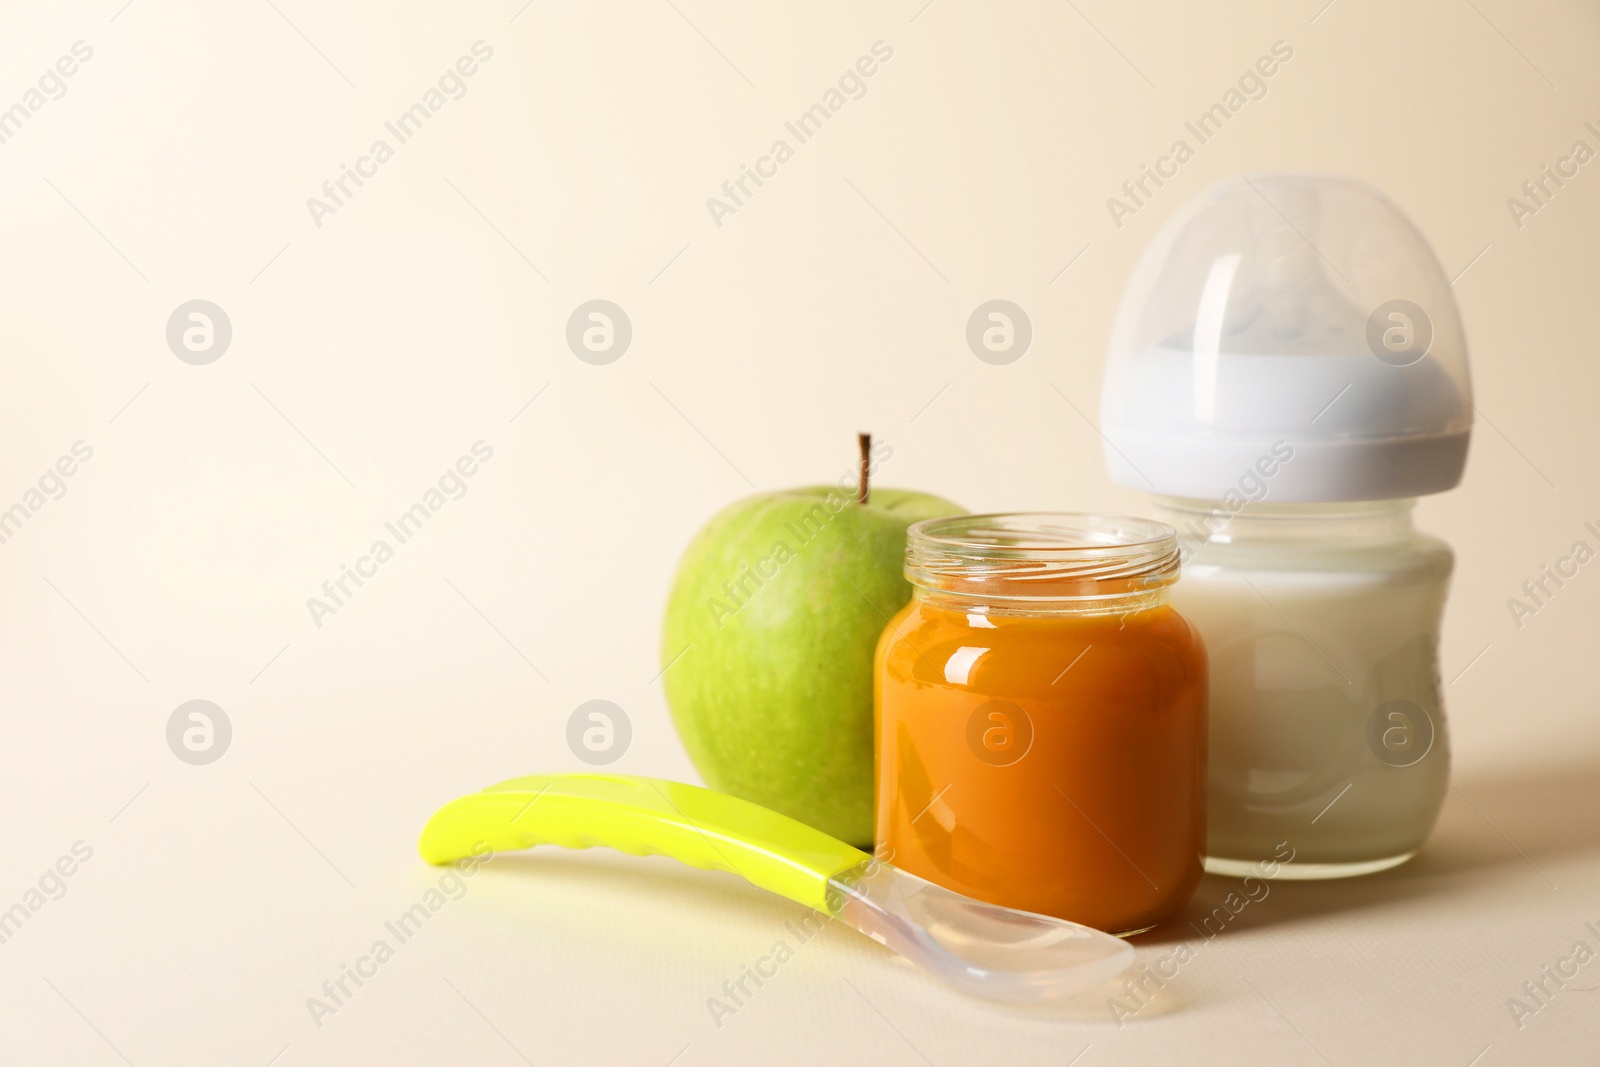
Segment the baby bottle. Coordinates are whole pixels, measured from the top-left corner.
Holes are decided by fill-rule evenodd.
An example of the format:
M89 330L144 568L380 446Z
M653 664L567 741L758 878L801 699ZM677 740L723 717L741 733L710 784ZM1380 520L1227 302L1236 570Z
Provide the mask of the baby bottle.
M1237 175L1200 194L1168 221L1142 256L1125 291L1109 346L1101 415L1112 480L1151 493L1158 517L1178 530L1184 566L1171 603L1200 630L1210 656L1207 871L1240 876L1271 860L1283 878L1330 878L1370 873L1398 865L1413 856L1432 828L1448 787L1448 749L1438 666L1439 627L1454 557L1449 546L1413 527L1414 498L1456 487L1462 475L1474 410L1462 327L1447 277L1422 235L1385 195L1351 178L1314 174Z

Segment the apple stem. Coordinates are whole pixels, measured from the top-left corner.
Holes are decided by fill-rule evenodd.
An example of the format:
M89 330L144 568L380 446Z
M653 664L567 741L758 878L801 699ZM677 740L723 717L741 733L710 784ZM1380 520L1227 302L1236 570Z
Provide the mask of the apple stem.
M858 440L860 459L857 502L864 505L869 501L869 460L871 437L870 433L858 433Z

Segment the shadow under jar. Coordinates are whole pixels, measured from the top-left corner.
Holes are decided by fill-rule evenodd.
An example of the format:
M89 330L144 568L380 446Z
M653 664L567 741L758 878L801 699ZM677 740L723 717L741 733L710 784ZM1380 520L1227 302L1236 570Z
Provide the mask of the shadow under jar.
M1177 912L1199 884L1206 846L1207 661L1199 633L1168 604L1168 589L1180 572L1175 531L1163 523L1133 518L1041 513L946 517L917 523L908 530L906 573L914 595L879 638L875 673L876 835L880 852L905 870L980 900L1076 921L1115 933L1139 933Z

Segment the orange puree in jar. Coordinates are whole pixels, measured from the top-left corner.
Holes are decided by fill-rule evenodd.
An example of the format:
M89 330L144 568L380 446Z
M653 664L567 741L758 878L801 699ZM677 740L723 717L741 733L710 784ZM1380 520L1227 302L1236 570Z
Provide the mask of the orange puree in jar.
M879 639L876 676L877 838L880 852L905 870L981 900L1077 921L1119 934L1146 929L1178 911L1199 882L1205 848L1206 658L1197 631L1166 603L1166 587L1177 578L1178 562L1174 531L1159 522L1078 515L958 516L918 523L908 533L907 573L916 593Z

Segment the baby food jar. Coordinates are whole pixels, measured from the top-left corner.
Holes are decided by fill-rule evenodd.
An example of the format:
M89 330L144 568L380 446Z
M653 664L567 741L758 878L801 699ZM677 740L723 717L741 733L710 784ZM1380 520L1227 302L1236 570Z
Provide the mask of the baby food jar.
M948 888L993 903L1073 920L1118 934L1146 930L1182 907L1200 880L1206 845L1207 660L1199 634L1168 602L1168 588L1179 576L1179 551L1173 528L1151 520L1072 514L964 515L923 521L908 529L906 573L915 593L879 639L876 664L877 842L897 866Z

